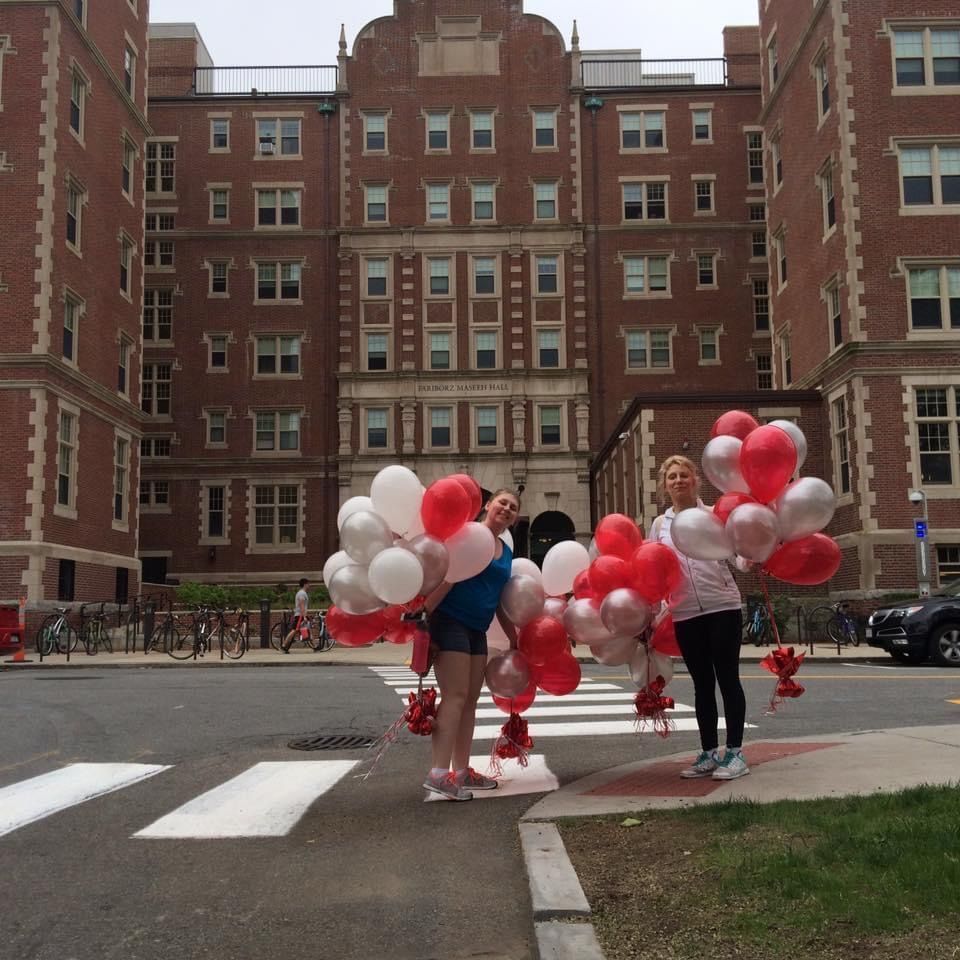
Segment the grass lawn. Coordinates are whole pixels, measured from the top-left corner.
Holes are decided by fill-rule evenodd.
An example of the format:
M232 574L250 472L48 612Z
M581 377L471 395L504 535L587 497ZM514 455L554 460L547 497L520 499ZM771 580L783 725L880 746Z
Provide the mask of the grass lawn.
M573 819L559 822L562 837L594 913L593 921L608 960L687 960L778 960L960 960L960 787L923 787L894 794L763 805L741 802L643 814L629 818Z

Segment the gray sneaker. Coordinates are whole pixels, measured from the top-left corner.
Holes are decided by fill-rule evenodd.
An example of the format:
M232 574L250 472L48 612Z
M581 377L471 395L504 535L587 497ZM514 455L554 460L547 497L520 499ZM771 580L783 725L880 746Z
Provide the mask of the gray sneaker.
M680 777L688 779L709 777L718 767L718 757L717 750L702 751L689 767L681 771Z
M749 774L750 770L740 750L732 750L728 749L724 755L719 761L717 767L712 774L713 779L720 780L732 780Z
M455 773L451 771L437 778L429 775L423 783L425 789L448 799L456 801L466 801L474 799L472 792L458 783Z
M498 785L498 780L486 776L473 769L472 767L468 767L465 774L460 782L462 786L472 790L479 790L484 791L497 789Z

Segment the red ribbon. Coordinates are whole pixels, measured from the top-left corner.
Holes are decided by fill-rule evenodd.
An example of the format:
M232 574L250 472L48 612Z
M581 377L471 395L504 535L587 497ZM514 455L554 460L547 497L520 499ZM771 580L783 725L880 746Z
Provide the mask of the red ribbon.
M777 705L788 699L800 697L805 691L804 687L792 678L798 671L805 657L804 652L796 655L793 647L784 647L780 646L772 651L760 661L760 666L777 676L777 683L769 703L768 714L776 713Z
M527 719L514 711L502 726L500 734L493 744L490 761L490 771L492 776L499 778L502 774L502 760L515 759L521 767L526 767L529 762L529 752L534 746L533 739L529 736Z
M645 727L646 723L650 722L655 733L664 738L668 737L673 726L672 720L668 717L666 711L674 709L675 702L672 697L662 696L667 682L660 674L639 690L634 701L638 731Z
M405 724L412 733L424 736L432 734L437 715L437 690L433 686L424 691L422 677L416 691L411 691L408 696L408 701L403 712L368 749L372 752L371 758L363 763L368 767L363 773L354 775L365 781L374 771L389 747L398 740Z

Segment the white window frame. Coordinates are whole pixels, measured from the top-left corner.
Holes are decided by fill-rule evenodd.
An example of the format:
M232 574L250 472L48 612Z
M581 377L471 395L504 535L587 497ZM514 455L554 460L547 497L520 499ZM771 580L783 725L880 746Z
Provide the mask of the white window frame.
M424 431L423 446L425 451L452 451L458 448L457 430L458 408L456 404L441 404L425 404L423 408L424 412L423 427ZM434 413L444 411L448 414L449 422L446 428L449 432L449 442L445 444L435 444L433 434L434 427L433 418ZM438 429L444 429L441 424Z
M721 364L720 347L720 336L723 331L722 325L706 325L696 327L698 343L698 366L713 366ZM711 357L704 356L707 347L711 347L715 356Z
M892 94L896 96L953 95L960 93L960 84L935 84L934 79L933 32L960 30L960 19L955 16L941 20L884 21L890 40ZM923 53L924 81L922 85L902 85L898 83L896 37L898 33L921 32Z
M68 289L64 289L63 300L64 307L61 331L60 355L64 362L74 367L78 366L79 341L80 325L85 312L86 302L78 295ZM69 330L71 341L71 350L68 356L64 350L66 335Z
M778 286L778 293L787 286L789 277L786 243L786 230L782 225L779 230L773 236L774 247L776 256L776 274Z
M292 380L302 379L303 371L302 344L302 336L298 333L271 333L269 334L254 334L253 339L253 370L252 379L257 380L263 379ZM283 371L283 357L295 357L297 361L297 369L293 371ZM273 356L272 370L261 372L260 367L261 356L265 357ZM260 349L261 344L272 346L274 352L261 354ZM292 352L284 352L284 345L288 346L292 341L296 346L296 350Z
M213 154L229 154L231 151L231 115L212 115L208 114L209 124L209 136L208 153ZM223 146L218 146L216 142L218 134L218 125L222 125L226 128L224 129L225 143Z
M719 285L718 278L718 271L719 251L712 251L694 250L693 257L697 274L696 290L713 290L718 289ZM703 262L709 259L710 282L703 283Z
M253 114L256 147L254 160L303 160L303 124L301 115L277 114L265 115ZM284 124L297 123L297 152L287 152L284 148L286 141L293 139L288 135L284 135ZM273 124L273 133L270 132L268 124ZM268 144L272 144L272 149L264 149Z
M469 453L503 453L505 449L505 442L503 414L503 403L479 403L470 405L470 436ZM490 410L495 412L496 443L492 444L479 444L480 412L484 411L483 417L486 421ZM488 427L492 425L484 422L483 426Z
M230 481L216 482L209 482L201 481L199 486L201 522L201 535L198 542L200 546L229 544L230 540L231 486ZM222 513L222 533L218 535L210 533L210 515L215 512ZM212 490L222 490L222 502L218 511L211 510L211 494Z
M208 223L212 225L224 225L230 223L230 203L231 183L218 183L216 184L206 184L209 196ZM217 216L218 200L222 196L223 216Z
M534 450L542 452L566 451L568 447L566 403L562 401L552 401L534 403ZM543 439L543 415L546 410L556 410L558 415L558 439L556 443L545 443Z
M640 154L663 154L669 152L669 143L667 133L668 104L656 104L639 107L618 105L619 151L621 155ZM638 135L638 146L627 146L625 142L628 133ZM659 133L660 144L648 145L648 136L652 133ZM659 117L659 126L648 122L649 117L651 122L654 117Z
M302 230L303 198L303 183L275 184L254 183L254 230L266 232L297 231ZM273 210L275 222L271 224L260 222L261 210ZM296 223L283 223L284 210L296 210ZM285 196L292 194L297 202L292 206L284 204ZM262 199L272 199L272 204L260 204Z
M118 339L117 394L129 398L131 391L131 374L134 345L133 341L121 333ZM122 374L122 385L121 381L121 372Z
M391 271L392 257L387 256L383 257L364 257L362 261L364 281L362 299L381 301L391 298L392 294ZM379 293L370 293L370 283L372 279L384 281L384 291ZM371 264L384 264L384 271L382 276L379 275L379 267L371 274Z
M474 108L470 110L470 153L496 153L496 110L493 108ZM489 116L490 120L489 132L491 141L489 146L475 146L475 134L480 131L476 123L476 118L481 116Z
M212 408L204 408L203 413L205 424L205 449L226 449L228 445L228 421L230 417L229 407L214 407ZM222 430L222 439L214 439L214 429Z
M422 257L423 265L423 300L454 300L456 296L456 261L452 255L439 255ZM446 277L447 287L446 292L433 292L433 279L442 279ZM446 272L440 270L440 265L446 263Z
M753 330L755 335L769 336L771 315L770 306L770 281L768 276L750 276L752 304ZM761 318L765 319L765 326L758 325ZM761 304L765 305L765 313L760 310ZM758 287L758 284L762 284L763 288Z
M176 196L176 173L178 137L154 138L147 140L145 148L145 160L144 179L147 198L172 198ZM156 189L150 190L149 185L152 180ZM168 185L171 189L164 189L165 181L169 181Z
M80 409L58 398L57 441L57 466L54 476L54 515L74 520L78 518L77 499L79 472L80 434ZM61 475L67 478L67 503L61 502ZM72 435L65 440L63 435L64 418L68 418ZM66 474L61 472L65 449L69 460Z
M900 206L899 215L904 216L921 216L940 215L957 216L960 212L960 200L953 202L945 202L943 198L943 184L942 180L943 176L960 177L960 167L956 173L943 174L942 168L941 150L960 153L960 137L945 137L934 140L926 139L900 139L894 141L898 163L898 176L900 196ZM930 162L931 199L931 203L907 203L905 184L904 155L909 152L929 152Z
M669 184L669 176L662 177L649 177L642 180L631 178L621 178L621 220L624 225L641 222L670 223L669 201L670 197ZM662 188L663 194L662 202L663 206L663 217L650 217L650 203L661 203L660 199L650 200L650 187ZM634 204L640 203L641 217L627 216L627 203ZM632 197L628 200L628 192L640 187L640 199Z
M121 230L119 237L120 249L121 282L119 286L121 295L127 300L132 302L133 279L133 261L137 254L136 245L131 237Z
M437 329L432 325L424 331L423 341L424 345L424 369L428 371L442 371L458 369L457 362L457 344L455 328L446 326ZM441 353L445 351L448 355L446 366L434 366L434 352ZM435 349L434 338L445 338L446 346L445 350L441 347Z
M533 219L537 222L553 222L559 220L559 180L533 180L532 184L533 202ZM551 202L553 209L552 215L546 216L540 216L540 203L546 204Z
M494 254L472 255L470 260L471 280L471 291L470 295L472 299L489 299L498 297L500 288L499 271L499 257ZM477 285L479 276L492 277L493 283L493 289L489 291L478 291ZM489 274L485 271L482 275L478 273L478 265L482 261L485 265L488 261L492 266L492 270Z
M248 486L248 554L304 553L304 521L303 484L298 480L279 480L273 483L265 482L250 482ZM282 541L280 533L280 512L285 508L289 509L293 504L281 501L281 491L288 495L291 490L295 491L295 504L297 513L295 539L291 541ZM264 509L270 508L273 512L272 529L272 538L270 542L258 542L257 532L260 527L256 524L257 508ZM272 490L271 503L258 503L258 490Z
M794 381L792 366L792 356L790 340L790 332L787 328L778 336L778 353L780 361L781 389L788 389Z
M690 104L691 116L691 145L708 145L714 143L713 130L713 104ZM697 130L698 124L697 119L698 115L706 115L707 137L697 137Z
M71 64L71 87L69 97L69 112L68 128L73 136L83 145L85 141L86 106L90 93L90 81L86 74L75 62ZM73 122L74 108L78 119L76 128Z
M631 375L636 374L653 375L674 373L675 360L674 341L676 327L633 327L624 329L623 333L625 346L625 372ZM663 350L662 338L666 336L668 356L666 365L660 364L654 365L653 353L655 349L659 351ZM643 363L639 362L639 358L631 364L631 351L644 351ZM656 348L653 341L654 335L659 339Z
M949 384L934 375L928 378L918 377L909 379L923 382L911 382L910 389L911 393L908 414L912 439L912 448L915 453L914 470L915 485L923 487L927 493L943 496L960 489L960 451L958 447L958 432L960 428L960 417L957 405L960 401L955 377ZM926 450L927 455L948 454L951 480L945 484L923 478L923 471L920 432L921 424L946 425L947 450ZM945 390L946 413L920 417L919 392L923 390L934 391Z
M756 379L756 386L757 390L774 390L773 363L772 352L766 350L754 351L754 359Z
M392 360L392 331L388 328L377 328L375 329L365 329L363 333L363 369L370 372L380 373L389 371L393 369ZM371 338L383 338L383 348L382 352L384 363L384 367L372 367L369 362L373 352L380 354L379 350L371 351Z
M533 152L555 152L559 150L558 137L558 107L530 107L531 119L531 148ZM551 143L538 145L538 131L551 131ZM549 124L544 125L540 121L549 118Z
M831 352L838 349L843 345L842 312L842 298L839 280L835 278L823 288L823 295L827 317L828 336Z
M909 339L922 339L926 338L940 340L953 336L960 337L960 326L954 327L951 322L951 300L960 298L960 288L955 297L951 297L951 274L960 274L960 257L947 258L919 259L903 259L899 260L905 283L905 292L907 304L907 333ZM913 293L913 274L921 272L931 273L937 272L940 312L940 326L915 326L913 304L914 299L934 299L931 297L915 297ZM960 284L960 279L954 282Z
M362 155L383 156L389 154L389 135L388 130L391 111L384 108L384 110L365 110L361 111L363 130L362 128L363 146ZM369 142L370 135L377 133L382 133L383 141L383 147L370 147ZM382 131L372 129L375 125L374 121L382 121Z
M829 398L829 413L833 486L839 501L852 502L852 466L850 460L850 440L849 419L846 393L845 389ZM846 483L844 483L843 464L846 464Z
M147 362L142 365L141 382L141 410L147 416L155 420L170 420L172 416L172 375L174 366L172 360L163 362ZM160 388L161 384L166 384L166 397L160 397ZM168 371L169 376L161 379L158 374L164 369ZM147 376L148 369L151 374ZM149 408L145 405L149 403ZM162 410L163 405L166 409Z
M556 370L561 370L566 368L564 327L557 325L547 325L543 326L535 325L534 330L534 342L533 346L534 356L534 365L535 369ZM544 347L541 343L542 335L555 335L557 339L556 349L557 353L557 365L543 365L542 360L542 350L555 348L551 347Z
M87 190L73 175L67 175L66 183L65 241L67 248L82 259L83 223L83 213L87 200ZM69 226L71 217L73 217L75 240L71 241L69 237ZM75 202L75 209L72 208Z
M489 371L503 369L503 358L500 331L500 327L491 325L487 327L475 327L471 330L470 339L470 369ZM479 338L493 337L494 365L481 367L479 362Z
M424 182L425 206L425 224L449 224L451 220L451 185L450 180L444 181L428 181Z
M207 348L207 358L206 373L224 373L229 372L229 346L231 342L231 335L227 332L214 331L204 333L204 338ZM215 352L216 341L223 340L223 350L224 362L222 366L213 364L213 356Z
M114 438L114 448L113 469L114 479L113 486L112 529L123 532L129 532L130 482L130 466L131 440L129 435L115 431Z
M745 131L747 162L747 183L748 189L763 189L766 182L766 147L763 129L748 129ZM759 172L759 179L754 179L754 171ZM756 138L760 138L757 146Z
M716 216L716 175L710 174L692 174L691 179L693 184L694 200L694 216ZM709 202L709 207L701 208L700 201L705 196Z
M144 269L149 272L164 273L175 273L175 242L171 239L167 239L160 237L152 238L144 240Z
M300 457L303 449L303 425L304 413L302 408L282 407L258 408L252 409L252 435L251 456L257 458L277 458ZM267 430L262 428L267 418L272 418L271 446L259 447L261 435L265 437ZM295 447L282 447L282 436L295 433L297 442ZM283 429L282 417L295 418L295 431L291 420L287 420L287 429Z
M148 286L144 289L142 322L144 343L148 345L166 344L172 344L174 340L173 332L174 318L174 298L176 291L174 287L158 287ZM169 327L169 337L160 336L160 329L164 326ZM166 323L160 323L164 311L170 312ZM147 319L149 315L151 319L149 326L152 333L151 337L146 335L148 324Z
M817 112L819 125L831 114L833 90L831 89L828 51L824 48L813 62L813 75L815 80Z
M393 408L391 404L373 404L363 406L360 411L360 448L360 453L383 455L392 454L395 449L394 437ZM385 429L385 446L369 446L370 429ZM370 414L377 412L378 416L382 412L385 416L385 422L383 427L370 428Z
M254 273L254 304L260 306L294 306L303 304L303 261L299 259L289 259L273 260L259 259L253 261ZM277 296L261 298L260 289L260 267L274 267L274 291ZM283 275L285 267L296 267L297 297L284 298L282 294L284 281ZM293 283L289 278L287 283Z
M836 186L833 170L832 160L828 160L821 168L817 176L817 184L821 200L822 226L822 241L825 241L837 231L837 209ZM831 210L833 221L830 224Z
M364 194L364 225L388 226L390 222L390 211L389 198L390 186L388 182L372 182L363 184ZM379 206L382 202L384 212L384 218L370 219L370 207L375 204ZM371 195L380 196L373 191L382 191L383 197L382 201L378 199L372 199Z
M470 180L471 198L471 223L486 224L496 223L497 215L497 205L496 201L497 189L497 180ZM490 215L486 217L477 216L477 208L480 203L490 203ZM489 199L478 199L478 192L489 190Z
M229 275L233 265L233 260L212 258L203 261L208 272L208 279L207 298L212 299L230 299L230 286ZM223 279L224 290L216 290L215 286L217 279ZM222 270L222 278L218 275Z
M672 297L671 278L671 265L673 258L669 252L632 252L620 254L623 265L623 300L640 299L664 299ZM652 289L650 282L652 276L651 261L663 260L666 268L666 287L662 289ZM638 287L635 280L630 278L642 277L642 287ZM663 276L658 269L656 276Z
M137 149L136 145L125 133L121 139L121 192L132 204L135 190L135 180Z
M424 154L450 154L452 134L450 118L452 111L448 108L425 109L423 113L424 121ZM432 134L444 134L444 146L431 146L430 139Z
M168 435L149 435L141 438L140 449L140 454L141 460L150 460L169 459L172 454L172 449L173 438ZM163 449L167 452L158 452Z
M140 514L172 514L170 480L152 480L140 478L138 500ZM160 493L162 487L164 493Z
M123 57L123 67L122 74L124 90L131 99L135 99L136 95L136 82L138 55L136 49L128 42L124 44Z
M552 299L563 298L565 289L564 269L564 257L558 252L538 251L531 254L531 284L532 296L536 299L548 298ZM542 291L540 285L540 268L541 262L546 266L551 260L556 268L552 274L548 272L541 275L555 277L556 291Z

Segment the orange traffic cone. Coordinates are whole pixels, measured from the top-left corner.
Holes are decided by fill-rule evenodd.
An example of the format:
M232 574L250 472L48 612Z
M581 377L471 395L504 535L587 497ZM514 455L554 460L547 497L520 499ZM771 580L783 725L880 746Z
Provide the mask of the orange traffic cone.
M12 658L4 661L8 663L23 663L34 662L27 658L26 659L24 646L21 642L20 646L17 650Z
M34 661L25 657L25 638L26 634L25 611L27 599L21 596L19 604L19 626L20 646L15 652L13 657L5 661L7 663L29 663Z

